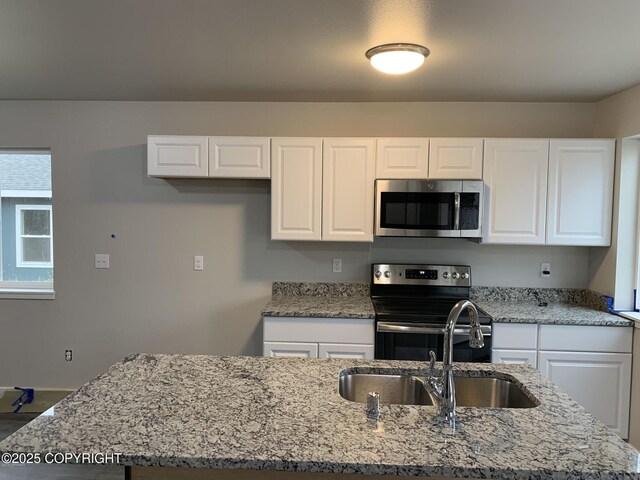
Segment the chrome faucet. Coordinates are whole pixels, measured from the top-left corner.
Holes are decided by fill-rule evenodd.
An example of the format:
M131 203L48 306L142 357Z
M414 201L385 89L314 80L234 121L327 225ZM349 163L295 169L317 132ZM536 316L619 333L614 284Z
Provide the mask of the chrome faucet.
M428 391L439 411L439 417L448 422L451 426L455 426L456 413L455 409L456 405L455 388L452 371L453 357L453 341L455 326L460 315L465 309L469 310L470 327L469 334L469 343L472 348L484 348L484 339L478 316L478 312L474 304L466 299L455 304L450 312L446 323L445 330L443 354L443 369L441 375L435 375L434 371L436 358L434 352L430 350L430 358L429 375L425 384Z

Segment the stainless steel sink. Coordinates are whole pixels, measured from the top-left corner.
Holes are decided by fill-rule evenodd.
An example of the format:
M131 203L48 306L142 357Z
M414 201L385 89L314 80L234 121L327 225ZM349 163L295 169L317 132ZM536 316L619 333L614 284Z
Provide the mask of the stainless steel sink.
M381 404L426 405L433 405L422 379L418 377L406 375L349 374L340 375L340 385L339 390L342 397L353 402L366 403L368 392L378 392Z
M339 391L341 396L347 400L360 403L366 403L368 392L377 392L380 397L380 404L427 405L433 404L424 385L424 378L410 375L365 374L354 373L350 374L341 374L339 382ZM461 407L496 408L532 408L538 406L539 402L531 399L520 386L509 380L501 378L487 377L454 376L457 405Z

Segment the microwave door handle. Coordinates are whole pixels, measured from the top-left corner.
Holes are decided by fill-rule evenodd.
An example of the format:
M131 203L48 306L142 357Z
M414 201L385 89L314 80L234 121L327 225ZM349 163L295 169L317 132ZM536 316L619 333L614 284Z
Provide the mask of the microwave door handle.
M459 228L460 214L460 193L458 192L454 192L454 224L453 229L457 231L457 230L461 229Z

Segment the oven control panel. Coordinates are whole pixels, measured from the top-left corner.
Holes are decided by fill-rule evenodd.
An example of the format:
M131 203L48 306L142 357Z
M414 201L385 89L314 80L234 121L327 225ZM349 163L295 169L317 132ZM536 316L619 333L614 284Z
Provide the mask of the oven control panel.
M372 264L372 283L380 285L400 285L404 284L413 285L450 286L471 287L471 270L469 266L437 265L418 265L396 264Z

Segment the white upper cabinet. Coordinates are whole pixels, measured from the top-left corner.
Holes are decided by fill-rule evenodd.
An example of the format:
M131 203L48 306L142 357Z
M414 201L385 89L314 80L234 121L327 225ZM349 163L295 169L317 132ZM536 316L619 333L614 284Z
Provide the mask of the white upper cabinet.
M425 138L379 138L377 141L376 164L376 178L383 179L426 179L428 174L429 152L429 139Z
M266 137L209 137L209 176L224 178L270 178L270 154L269 147L270 139Z
M487 243L506 244L537 244L541 245L545 243L545 230L549 141L545 139L485 139L483 177L485 184L485 202L483 236L483 241Z
M429 179L473 179L477 180L482 179L483 151L484 139L480 138L431 138L429 150L429 170L428 175Z
M147 170L149 176L168 177L208 177L208 148L207 137L203 136L147 136Z
M375 139L361 138L324 138L323 153L323 203L322 240L373 242Z
M615 140L607 139L577 139L575 140L550 140L548 200L547 205L547 245L575 245L610 246L615 152Z
M272 151L271 220L271 238L275 240L322 240L322 142L321 138L273 138L271 146Z

